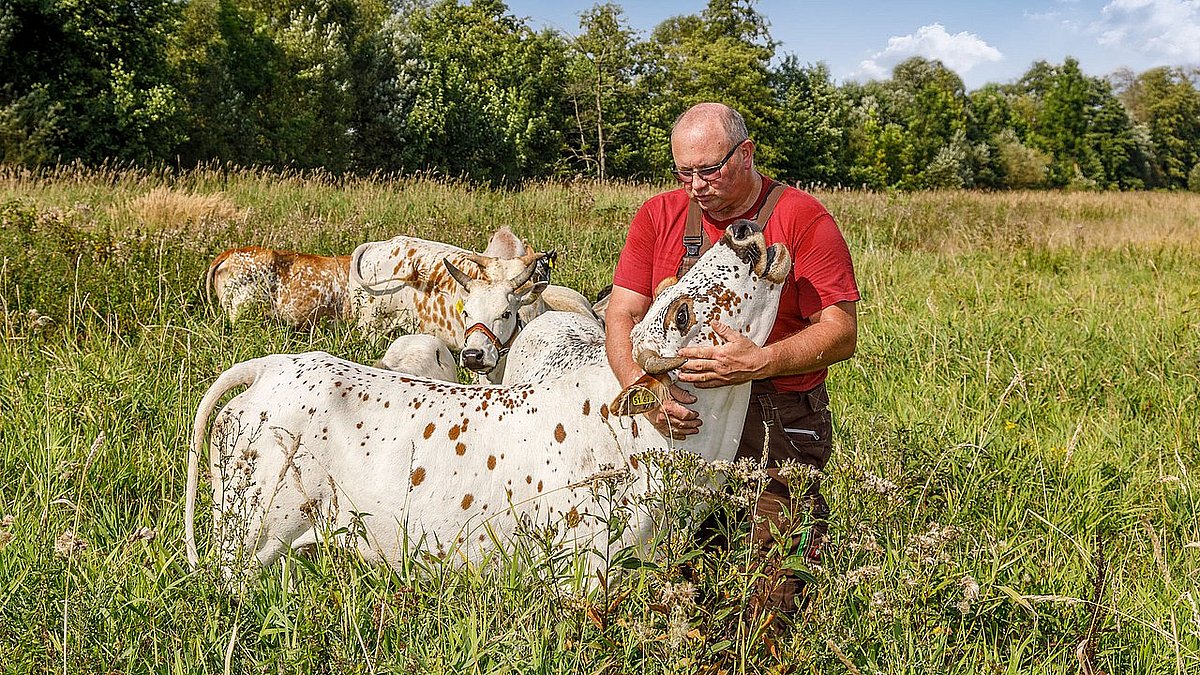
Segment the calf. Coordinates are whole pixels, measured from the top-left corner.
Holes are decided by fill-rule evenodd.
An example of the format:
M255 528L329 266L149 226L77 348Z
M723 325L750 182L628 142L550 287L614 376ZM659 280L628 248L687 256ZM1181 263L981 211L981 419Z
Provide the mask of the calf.
M628 499L654 486L654 476L638 458L644 452L674 448L696 452L707 460L732 459L748 402L749 385L697 390L694 408L704 421L699 433L677 442L665 438L643 420L617 418L655 405L651 397L683 360L676 355L681 346L720 343L710 323L718 319L761 345L773 324L780 290L792 263L785 246L768 246L750 221L738 221L676 285L662 290L632 334L634 355L650 374L642 385L622 392L604 357L603 341L595 335L558 352L557 376L535 384L469 387L370 368L318 352L270 356L239 363L223 373L205 394L197 410L189 455L185 517L185 539L189 563L198 564L194 525L200 460L217 403L232 390L249 385L216 414L207 454L213 489L213 525L223 570L231 575L253 562L270 566L306 531L349 532L342 542L358 548L366 558L394 563L415 549L477 560L515 534L521 522L560 525L560 537L591 555L587 564L599 570L610 539L603 506L587 486L588 479L606 467L628 468L640 477L623 488ZM654 528L652 518L631 523L615 545L626 546L647 541ZM539 337L554 334L562 313L547 313L535 320Z
M263 306L267 315L295 326L308 326L326 318L344 319L348 309L347 296L349 256L323 256L251 246L226 250L216 257L206 272L205 289L210 303L214 301L224 309L231 321L235 321L248 305L256 304Z

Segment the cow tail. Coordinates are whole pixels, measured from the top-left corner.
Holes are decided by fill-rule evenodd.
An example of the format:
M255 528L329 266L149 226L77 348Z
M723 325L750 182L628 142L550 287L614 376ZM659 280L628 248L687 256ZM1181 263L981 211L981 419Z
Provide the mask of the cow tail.
M225 371L210 387L199 404L195 418L188 460L185 509L185 543L187 559L193 569L199 562L194 530L195 508L199 479L199 459L207 438L208 424L219 400L225 395L237 387L252 385L259 377L261 370L257 359L237 364ZM219 459L216 455L217 449L209 448L209 467L215 466ZM217 476L213 476L214 483L221 479Z
M215 282L215 276L217 270L229 257L234 250L227 250L219 255L210 265L207 270L204 283L205 298L210 306L214 306ZM215 301L220 302L219 296Z

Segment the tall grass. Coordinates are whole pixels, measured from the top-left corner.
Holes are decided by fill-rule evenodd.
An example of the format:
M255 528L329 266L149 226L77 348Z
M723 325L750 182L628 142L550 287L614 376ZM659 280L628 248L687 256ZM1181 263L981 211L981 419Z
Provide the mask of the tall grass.
M611 594L584 596L568 582L548 583L544 571L570 559L531 536L492 565L467 568L416 555L397 569L368 566L347 551L323 550L256 577L243 594L228 593L209 567L190 573L180 543L186 445L196 404L217 373L234 362L266 353L321 349L366 363L379 356L380 345L336 324L302 332L257 320L228 325L204 304L199 281L210 258L228 245L260 244L321 253L346 253L360 242L407 233L482 248L494 227L507 224L537 247L561 250L556 280L591 294L607 283L631 213L656 185L547 184L500 192L421 178L334 179L318 174L276 174L214 166L183 173L61 167L40 173L0 170L0 660L10 672L816 672L1179 673L1200 671L1200 524L1196 493L1200 468L1200 197L1182 194L1012 193L820 194L851 242L861 289L859 351L830 377L837 430L826 487L834 508L834 537L810 603L793 628L764 639L738 620L746 578L734 558L719 558L689 596L674 565L648 565L613 576ZM659 563L687 544L673 539L659 547Z

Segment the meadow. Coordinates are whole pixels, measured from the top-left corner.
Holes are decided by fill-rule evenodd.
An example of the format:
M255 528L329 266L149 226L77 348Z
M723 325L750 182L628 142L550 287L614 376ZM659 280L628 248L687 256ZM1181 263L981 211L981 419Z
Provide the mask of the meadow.
M472 567L418 555L394 569L367 565L347 551L327 547L259 575L240 593L226 590L211 563L190 571L182 551L186 448L196 404L218 374L234 362L268 353L321 349L369 364L387 343L332 323L302 332L253 317L232 326L206 303L201 283L206 264L224 247L254 244L326 254L347 253L359 243L406 233L481 250L494 228L506 224L533 245L561 251L554 280L592 296L609 281L628 221L639 202L664 185L568 183L496 191L433 178L353 178L207 167L184 173L65 167L39 172L0 168L0 624L0 664L6 673L126 673L450 673L1200 673L1200 195L1183 193L943 192L900 193L816 192L844 228L862 292L858 354L831 370L836 445L824 488L833 508L832 538L810 602L789 630L764 635L739 619L751 574L725 559L697 586L680 579L674 563L688 558L687 537L666 539L655 555L611 574L609 589L588 595L548 576L571 552L546 548L533 536L490 564Z

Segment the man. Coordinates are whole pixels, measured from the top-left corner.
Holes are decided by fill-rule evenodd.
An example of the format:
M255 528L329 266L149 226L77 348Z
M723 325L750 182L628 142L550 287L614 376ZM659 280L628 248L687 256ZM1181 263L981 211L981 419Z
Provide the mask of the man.
M633 360L630 331L649 309L654 289L665 279L682 273L735 219L760 219L767 243L784 242L795 263L783 290L778 316L765 346L760 347L718 321L713 328L726 341L719 346L685 348L679 354L689 360L679 369L679 384L704 388L753 382L749 407L737 456L760 460L767 443L767 471L771 478L754 509L760 518L751 531L755 545L764 550L775 546L779 556L802 553L812 562L819 560L828 508L819 491L819 482L780 468L786 459L823 470L831 451L831 421L824 382L829 365L853 356L857 337L856 303L859 298L849 251L832 217L816 199L800 190L775 183L754 169L754 146L740 114L722 103L700 103L680 115L671 131L671 151L681 188L656 195L643 204L633 219L616 269L606 317L606 349L610 366L623 387L644 374ZM696 432L703 421L687 405L697 399L678 384L670 388L671 398L645 415L663 435L681 439ZM801 582L779 569L776 583L763 592L758 610L792 611ZM772 541L772 527L791 536L787 542ZM791 494L789 478L801 493Z

